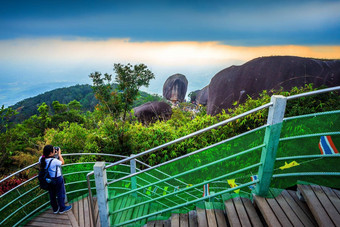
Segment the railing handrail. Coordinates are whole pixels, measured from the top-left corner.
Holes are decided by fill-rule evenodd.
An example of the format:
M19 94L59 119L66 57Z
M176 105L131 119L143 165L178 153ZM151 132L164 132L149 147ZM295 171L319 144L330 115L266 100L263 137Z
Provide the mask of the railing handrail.
M174 140L156 147L140 153L114 163L105 167L105 169L107 169L120 164L131 160L135 158L138 158L147 154L152 153L158 150L190 138L203 133L224 125L251 114L263 109L267 108L273 105L273 103L271 102L261 106L236 116L220 122L213 125L197 131L187 135Z
M113 157L126 158L129 156L118 155L114 154L98 153L64 153L66 154L62 154L62 156L74 156L91 155L108 156ZM0 180L0 184L1 183L10 178L22 172L39 164L39 162L36 162L15 172ZM138 161L141 163L143 162Z
M264 128L268 126L267 124L262 126L261 126L252 130L235 136L219 142L205 147L190 153L167 161L151 167L147 169L125 176L107 183L109 185L116 182L135 176L136 176L145 172L147 172L151 170L156 169L160 167L168 164L188 157L206 150L217 146L223 144L227 142L248 134L259 130Z
M298 98L305 97L313 95L325 93L333 91L340 90L340 86L336 86L336 87L327 88L319 90L317 90L309 92L299 94L290 96L287 96L287 100L290 100Z
M190 134L174 140L156 147L127 158L116 162L112 164L105 167L106 169L125 162L132 160L132 159L140 157L166 147L192 137L211 130L212 129L219 127L231 122L248 115L250 114L269 107L273 105L273 104L274 103L270 102L268 103L241 114L218 123L213 125L197 131ZM309 96L333 91L340 90L340 85L335 87L318 90L313 91L300 94L285 97L287 98L287 100L297 99L295 98L297 98Z

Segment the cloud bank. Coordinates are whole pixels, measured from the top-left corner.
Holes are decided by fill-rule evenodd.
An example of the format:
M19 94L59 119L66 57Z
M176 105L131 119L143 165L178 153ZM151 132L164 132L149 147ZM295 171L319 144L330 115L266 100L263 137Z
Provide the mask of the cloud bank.
M0 104L7 100L11 94L19 94L22 89L44 84L40 93L44 91L43 87L50 89L54 86L91 83L88 75L95 71L113 73L113 63L133 64L144 63L154 72L156 79L151 82L149 88L144 88L147 92L162 94L162 87L167 77L178 72L187 76L189 83L189 91L200 89L209 83L211 78L219 71L232 65L240 65L256 57L278 55L289 55L318 58L335 58L340 59L340 46L296 46L292 45L276 46L262 46L252 47L232 46L217 42L134 42L128 39L91 40L87 39L68 40L56 38L52 39L21 39L0 41L0 78L2 82L1 89ZM16 102L23 98L16 95Z

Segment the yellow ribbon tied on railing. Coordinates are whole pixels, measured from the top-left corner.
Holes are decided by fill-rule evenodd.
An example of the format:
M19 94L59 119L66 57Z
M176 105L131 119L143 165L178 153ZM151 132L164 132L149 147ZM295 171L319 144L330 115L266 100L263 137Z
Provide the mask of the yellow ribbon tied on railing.
M231 180L227 180L227 181L231 188L237 187L237 184L235 183L235 179L229 179ZM238 194L240 191L240 189L235 190L234 192Z
M285 165L280 167L278 167L282 170L290 168L296 166L301 165L295 161L293 161L289 163L285 162Z

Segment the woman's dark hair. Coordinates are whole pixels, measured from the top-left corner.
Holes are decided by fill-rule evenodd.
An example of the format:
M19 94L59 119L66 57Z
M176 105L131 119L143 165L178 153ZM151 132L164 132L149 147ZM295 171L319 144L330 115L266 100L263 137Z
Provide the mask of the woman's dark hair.
M40 168L43 169L45 168L46 164L46 163L45 159L50 156L49 155L52 151L53 153L53 146L51 145L45 145L45 147L43 149L43 155L40 161L41 165L40 163Z

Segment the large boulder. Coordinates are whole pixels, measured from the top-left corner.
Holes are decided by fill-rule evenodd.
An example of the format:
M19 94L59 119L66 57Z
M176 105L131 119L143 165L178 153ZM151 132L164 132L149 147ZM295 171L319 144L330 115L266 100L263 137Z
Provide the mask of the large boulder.
M176 102L183 102L187 91L188 81L184 75L180 74L177 74L170 76L165 82L163 86L163 95L166 99L171 101L175 103Z
M196 103L200 105L206 106L208 101L209 87L209 85L208 85L205 87L197 93L196 98Z
M331 87L340 85L340 60L322 60L289 56L276 56L274 57L263 57L252 60L240 66L232 66L221 71L213 77L209 86L209 92L207 109L207 113L213 115L220 113L223 109L227 109L231 107L233 102L237 101L241 103L245 101L248 95L255 98L264 90L280 89L289 90L295 86L303 86L306 84L313 83L315 88L324 85Z
M170 105L164 102L160 102L154 101L156 102L149 102L142 105L134 108L134 114L137 118L138 120L144 124L156 122L158 120L168 120L170 119L172 114L172 110Z

